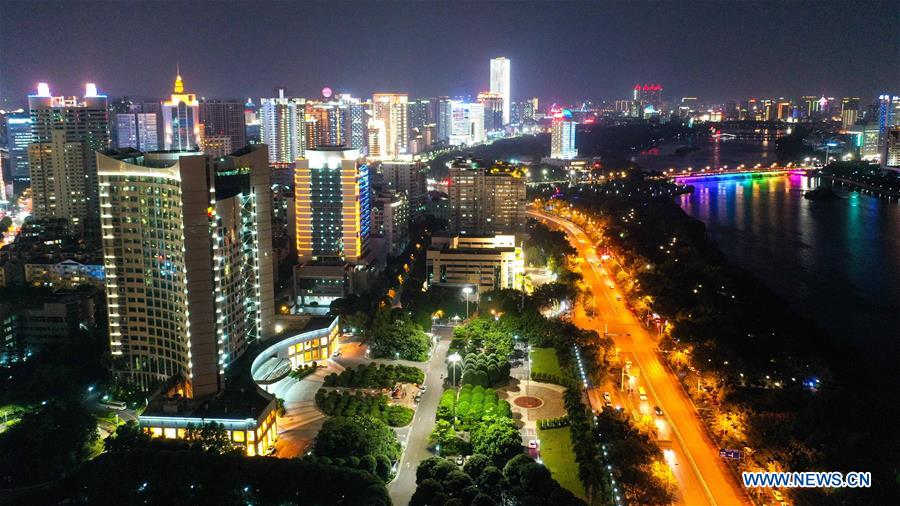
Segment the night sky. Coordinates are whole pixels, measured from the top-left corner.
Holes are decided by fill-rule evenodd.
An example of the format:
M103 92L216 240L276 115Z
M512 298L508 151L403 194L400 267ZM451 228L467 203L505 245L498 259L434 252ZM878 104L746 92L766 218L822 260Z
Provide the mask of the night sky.
M900 5L899 1L783 2L646 2L612 3L505 2L489 3L372 2L366 3L236 2L82 2L18 1L0 0L0 98L5 106L21 104L38 81L48 81L54 94L82 94L84 82L94 81L110 96L162 97L170 92L176 61L180 64L187 91L203 96L225 98L271 96L273 87L283 85L295 96L317 96L323 86L365 97L376 91L403 92L418 96L474 94L488 88L489 58L502 55L512 59L512 98L536 95L545 100L624 99L635 82L662 83L666 100L688 95L713 100L817 94L871 98L882 92L900 92Z

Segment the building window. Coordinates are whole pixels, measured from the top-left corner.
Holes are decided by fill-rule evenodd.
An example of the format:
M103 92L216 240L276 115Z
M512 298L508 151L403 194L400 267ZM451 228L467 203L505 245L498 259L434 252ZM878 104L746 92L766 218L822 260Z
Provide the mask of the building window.
M243 431L233 431L232 434L232 439L234 442L241 443L245 441L245 432Z
M177 436L177 432L175 428L165 428L164 430L164 434L165 438L170 439L175 439Z

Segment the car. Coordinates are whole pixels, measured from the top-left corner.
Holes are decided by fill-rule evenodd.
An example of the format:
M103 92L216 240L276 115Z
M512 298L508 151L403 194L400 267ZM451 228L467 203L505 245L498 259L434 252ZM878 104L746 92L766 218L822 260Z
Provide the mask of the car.
M265 455L268 456L272 456L276 454L276 448L273 444L266 452Z
M603 399L607 402L611 402L611 394L607 391L603 393Z
M616 298L617 301L621 301L622 300L621 296L617 295Z
M421 400L422 395L421 392L415 395L414 401L415 403L419 403Z
M655 406L654 409L655 414L658 416L662 416L663 414L663 412L659 406Z
M456 464L459 465L463 465L465 461L464 456L462 455L458 455L456 459Z
M427 390L427 386L423 384L418 388L420 388L420 392L424 393Z
M531 449L537 449L538 445L536 440L529 440L528 444L528 448Z

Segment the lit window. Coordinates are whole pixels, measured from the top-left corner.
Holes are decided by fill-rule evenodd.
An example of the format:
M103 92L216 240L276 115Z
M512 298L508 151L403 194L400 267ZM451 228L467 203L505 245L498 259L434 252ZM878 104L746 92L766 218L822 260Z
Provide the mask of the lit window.
M171 439L175 439L177 435L176 429L174 428L165 428L164 431L165 438Z
M238 443L246 441L245 440L245 432L243 431L233 431L232 434L232 438L234 442L238 442Z

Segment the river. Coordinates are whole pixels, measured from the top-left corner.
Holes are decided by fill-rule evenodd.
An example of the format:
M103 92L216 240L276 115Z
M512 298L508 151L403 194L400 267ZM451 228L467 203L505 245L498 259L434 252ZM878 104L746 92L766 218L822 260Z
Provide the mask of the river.
M803 191L821 184L817 177L783 176L762 179L696 183L694 194L679 196L679 203L688 214L706 223L709 233L729 259L752 272L783 297L797 311L814 319L835 337L856 347L874 369L896 379L895 369L900 360L900 203L838 189L841 199L833 201L809 201L802 197ZM667 155L667 147L656 153L646 152L635 157L636 162L648 168L700 166L711 165L771 163L775 155L768 146L722 143L718 146L706 145L682 158Z

